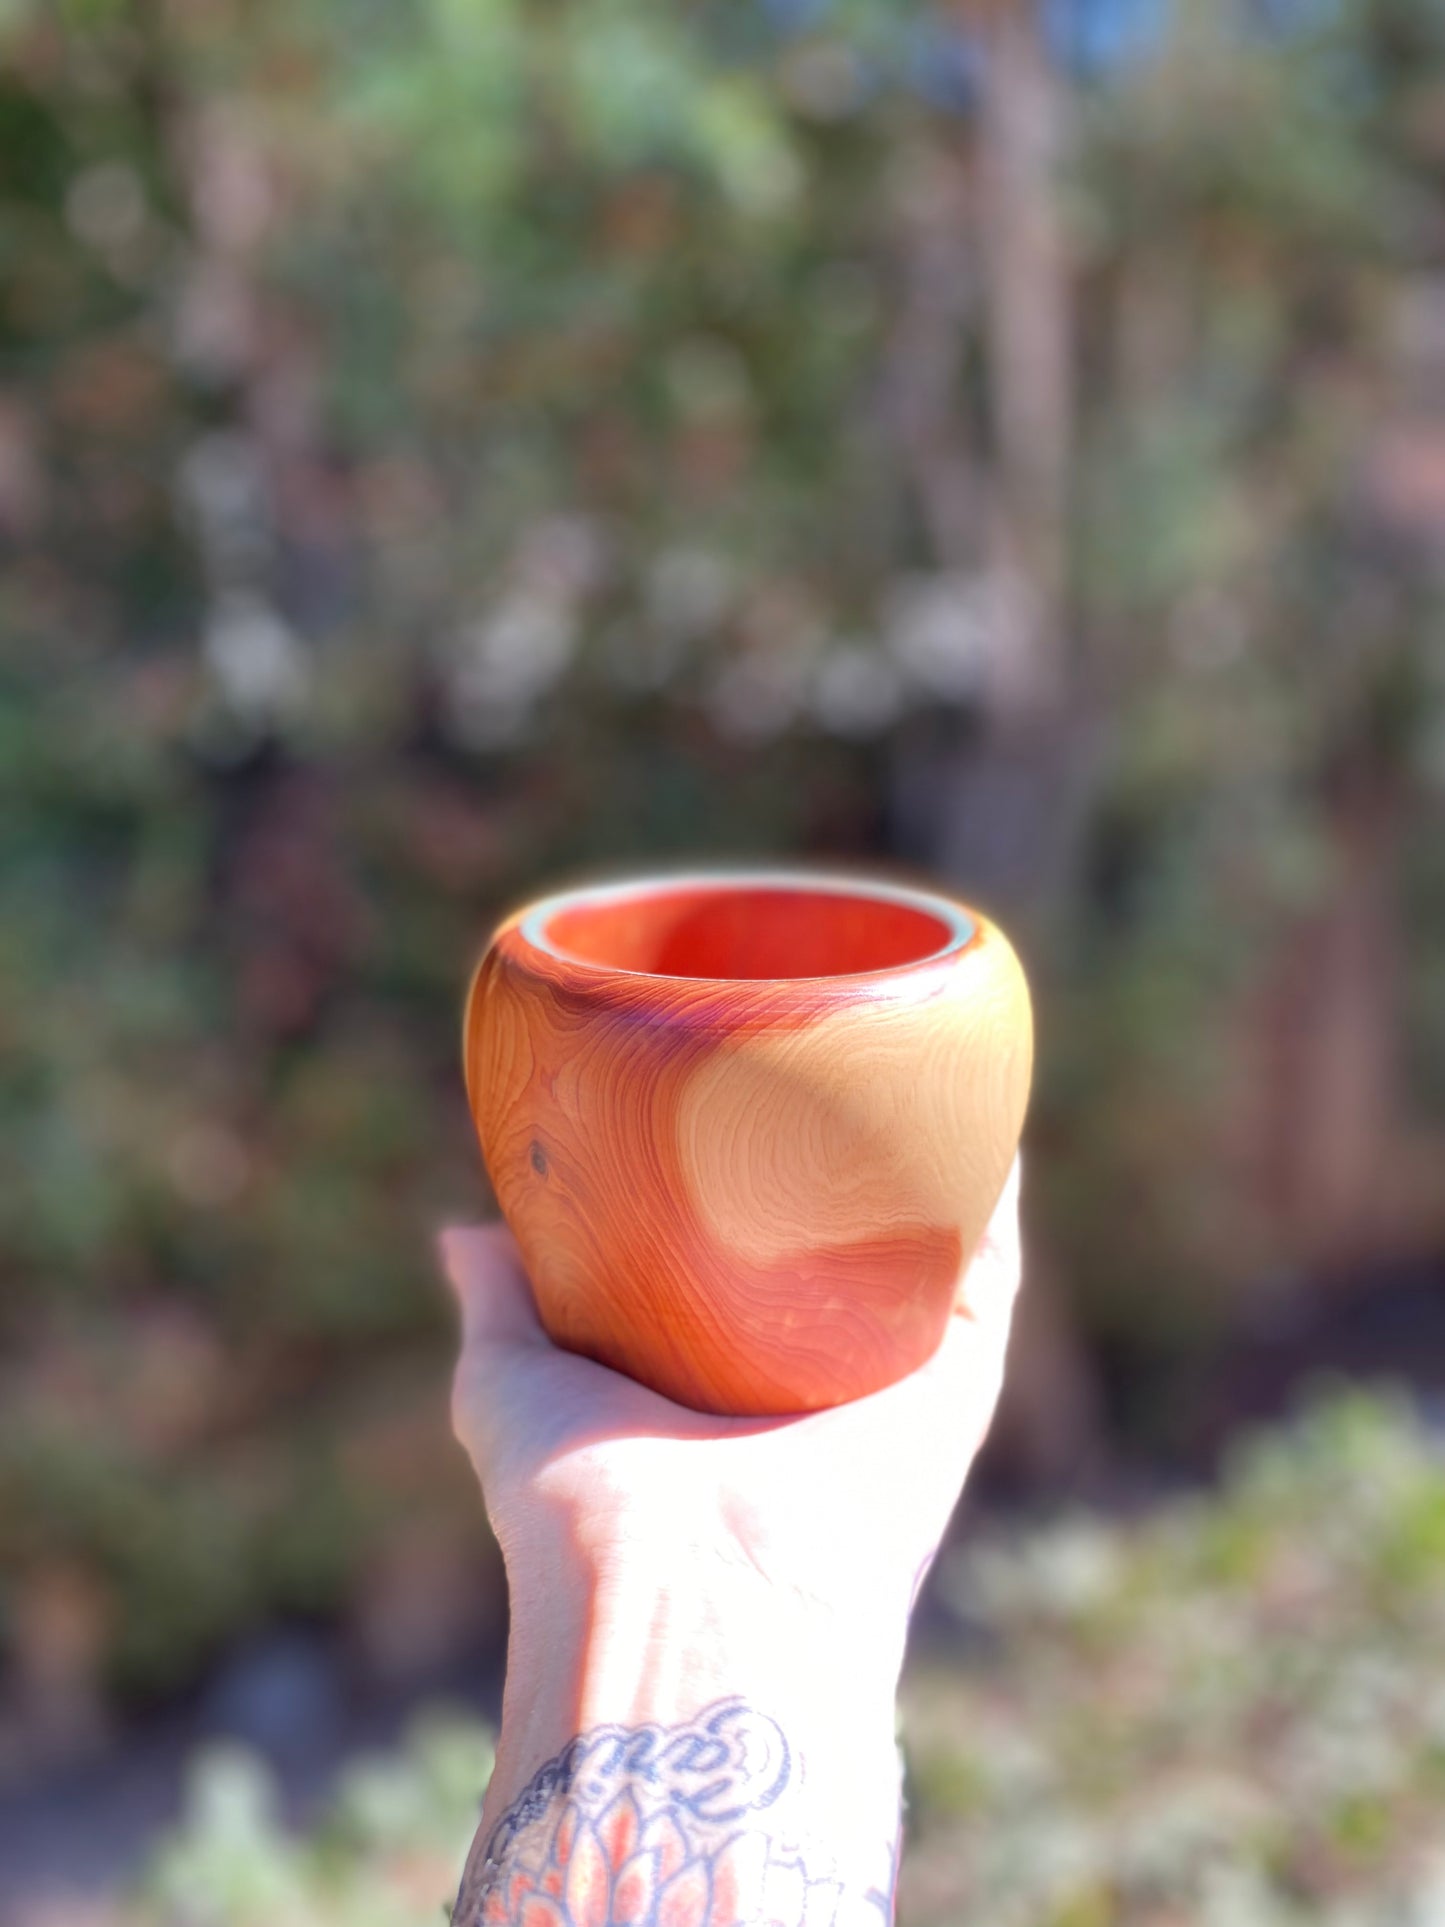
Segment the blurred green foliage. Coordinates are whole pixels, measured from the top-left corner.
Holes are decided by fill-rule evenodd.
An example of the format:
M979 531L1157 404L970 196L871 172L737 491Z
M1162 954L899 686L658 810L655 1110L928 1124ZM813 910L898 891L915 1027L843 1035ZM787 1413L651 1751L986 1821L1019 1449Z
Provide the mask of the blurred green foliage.
M904 1678L909 1817L899 1917L913 1927L983 1918L1002 1927L1132 1926L1172 1919L1282 1927L1305 1921L1365 1927L1433 1918L1445 1876L1438 1826L1445 1760L1445 1460L1409 1412L1384 1397L1324 1399L1289 1429L1246 1441L1220 1492L1176 1502L1127 1526L1084 1515L954 1554L942 1590L975 1638L972 1660L917 1655ZM384 1927L424 1918L453 1894L490 1764L485 1734L433 1719L394 1757L353 1767L315 1831L299 1840L280 1826L263 1768L231 1750L198 1760L183 1825L158 1853L126 1927Z
M467 1476L442 1434L448 1314L428 1278L430 1228L486 1204L456 1070L456 1016L468 965L497 909L560 871L710 854L897 854L945 867L961 805L945 779L1003 743L1032 785L1082 751L1078 837L1011 905L1041 997L1033 1210L1078 1314L1095 1332L1181 1346L1224 1316L1242 1279L1293 1260L1320 1186L1306 1163L1271 1190L1269 1151L1336 1107L1292 1058L1266 1068L1250 1042L1286 1028L1248 1016L1292 943L1341 966L1345 1017L1403 1086L1369 1126L1397 1170L1445 1097L1445 638L1441 598L1445 36L1427 0L1346 0L1273 37L1235 7L1188 10L1156 55L1085 83L1057 73L1055 185L1073 368L1054 677L1039 716L1008 716L989 692L1009 645L988 545L1007 487L1010 394L988 315L987 140L953 21L860 0L808 13L638 0L263 4L12 0L0 10L0 906L0 1636L16 1672L52 1677L39 1599L81 1599L71 1663L141 1691L172 1685L264 1614L349 1609L391 1535L423 1518L436 1543L481 1532ZM1364 975L1334 938L1372 877ZM942 385L921 410L908 385L943 342ZM922 827L903 833L899 792L923 769ZM1007 845L1010 798L970 813Z
M956 1554L942 1581L955 1610L986 1644L969 1672L921 1661L905 1690L915 1841L899 1913L919 1926L975 1918L1034 1927L1159 1921L1378 1922L1431 1917L1445 1881L1438 1822L1445 1772L1445 1458L1408 1406L1385 1396L1334 1393L1284 1430L1245 1438L1218 1494L1177 1501L1127 1527L1086 1516Z
M456 1716L433 1714L418 1718L404 1752L357 1761L349 1767L328 1811L310 1834L299 1839L282 1825L275 1790L262 1763L241 1748L215 1749L193 1764L184 1824L156 1855L135 1919L203 1927L341 1927L404 1927L444 1915L454 1894L492 1767L491 1735Z

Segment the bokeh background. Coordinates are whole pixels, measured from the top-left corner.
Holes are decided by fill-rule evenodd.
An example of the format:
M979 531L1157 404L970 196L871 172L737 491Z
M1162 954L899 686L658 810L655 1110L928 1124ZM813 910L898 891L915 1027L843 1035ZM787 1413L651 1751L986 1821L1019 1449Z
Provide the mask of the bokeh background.
M485 1776L505 1609L498 1562L445 1418L451 1320L430 1268L435 1225L489 1209L457 1073L460 993L493 917L558 877L707 856L897 863L983 901L1017 937L1037 992L1041 1061L1028 1138L1029 1287L989 1462L924 1608L906 1699L915 1836L903 1920L1029 1927L1445 1920L1445 18L1436 0L687 0L3 0L0 35L0 1916L9 1927L400 1927L445 1903Z

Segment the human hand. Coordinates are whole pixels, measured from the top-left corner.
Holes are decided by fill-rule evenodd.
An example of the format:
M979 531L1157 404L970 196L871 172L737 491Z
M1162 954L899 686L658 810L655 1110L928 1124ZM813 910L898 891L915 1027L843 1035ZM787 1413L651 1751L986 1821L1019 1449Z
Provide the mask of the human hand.
M827 1683L846 1679L853 1715L892 1727L892 1700L911 1607L994 1411L1020 1270L1017 1165L979 1249L961 1278L954 1312L935 1357L903 1381L844 1407L764 1421L706 1416L678 1406L612 1370L554 1347L543 1331L512 1240L502 1227L452 1229L442 1236L442 1263L460 1301L464 1342L452 1400L455 1427L477 1470L510 1577L513 1639L496 1802L510 1796L555 1741L600 1719L659 1718L684 1699L690 1711L714 1693L744 1691L754 1703L796 1712L816 1732Z
M681 1407L607 1367L555 1347L543 1331L514 1243L502 1225L453 1229L441 1235L442 1263L462 1308L463 1347L454 1386L453 1421L481 1480L492 1524L515 1582L544 1539L596 1570L631 1552L660 1551L755 1577L776 1595L832 1614L864 1602L906 1613L993 1414L1019 1275L1018 1168L1016 1164L978 1251L960 1280L954 1311L936 1355L903 1381L848 1405L799 1416L764 1419L715 1417Z

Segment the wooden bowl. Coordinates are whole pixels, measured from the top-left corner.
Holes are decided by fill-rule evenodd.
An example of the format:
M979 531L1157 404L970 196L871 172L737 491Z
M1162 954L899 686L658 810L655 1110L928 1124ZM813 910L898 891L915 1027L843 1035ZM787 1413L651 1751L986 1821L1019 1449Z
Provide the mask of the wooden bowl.
M463 1032L467 1088L489 1174L552 1337L694 1408L729 1414L779 1414L839 1404L895 1381L928 1358L940 1342L961 1275L1000 1194L1024 1119L1031 1064L1031 1018L1026 981L1008 941L981 915L941 896L853 878L763 872L639 880L555 895L518 912L499 927L470 987Z

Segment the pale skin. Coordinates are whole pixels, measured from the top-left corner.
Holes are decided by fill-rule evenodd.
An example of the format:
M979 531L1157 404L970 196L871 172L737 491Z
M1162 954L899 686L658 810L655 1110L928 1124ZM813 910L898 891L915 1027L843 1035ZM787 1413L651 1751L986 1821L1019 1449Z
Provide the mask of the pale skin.
M953 1313L936 1355L902 1382L848 1405L791 1419L720 1419L697 1414L547 1340L509 1235L498 1226L444 1232L441 1263L460 1301L463 1343L452 1402L455 1427L476 1468L509 1577L512 1629L496 1767L455 1915L456 1927L503 1921L523 1927L747 1927L834 1927L890 1919L900 1818L894 1701L911 1608L994 1412L1020 1272L1017 1165L977 1253L960 1279Z

